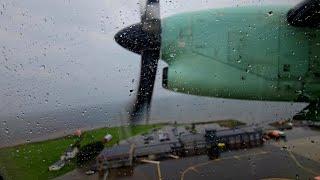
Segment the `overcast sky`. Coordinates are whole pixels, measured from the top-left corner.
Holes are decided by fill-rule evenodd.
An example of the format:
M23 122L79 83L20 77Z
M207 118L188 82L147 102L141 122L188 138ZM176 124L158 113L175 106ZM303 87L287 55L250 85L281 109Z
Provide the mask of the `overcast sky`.
M15 0L0 0L0 112L1 116L13 113L39 111L68 106L99 104L126 101L131 98L129 90L136 87L140 63L139 56L125 50L115 43L113 39L114 34L122 28L139 21L139 5L138 0ZM198 0L162 0L161 5L161 16L165 17L177 13L202 9L232 6L257 5L279 3L278 0ZM158 76L155 97L174 95L173 93L163 90L160 84L160 76ZM295 4L299 0L281 0L280 3ZM165 66L162 62L158 70Z

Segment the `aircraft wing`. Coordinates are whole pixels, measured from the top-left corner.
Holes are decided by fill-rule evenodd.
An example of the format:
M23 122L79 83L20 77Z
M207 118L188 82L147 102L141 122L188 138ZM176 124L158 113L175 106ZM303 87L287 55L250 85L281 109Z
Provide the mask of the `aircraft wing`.
M293 26L298 27L307 27L316 28L320 27L320 0L305 0L287 12L287 19L289 23Z

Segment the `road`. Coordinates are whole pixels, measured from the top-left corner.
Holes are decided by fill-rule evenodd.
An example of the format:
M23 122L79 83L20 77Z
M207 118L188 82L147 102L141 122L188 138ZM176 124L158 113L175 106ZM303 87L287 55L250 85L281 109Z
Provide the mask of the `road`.
M185 158L178 160L173 160L163 161L160 163L162 179L167 180L173 180L210 179L258 179L275 178L296 179L297 176L300 179L308 179L320 175L320 163L312 160L307 159L290 151L280 149L279 147L272 145L266 145L262 148L260 148L224 153L222 157L216 160L209 161L206 156L197 156ZM131 177L123 177L111 178L114 179L158 179L156 171L156 166L147 164L136 167L134 175Z

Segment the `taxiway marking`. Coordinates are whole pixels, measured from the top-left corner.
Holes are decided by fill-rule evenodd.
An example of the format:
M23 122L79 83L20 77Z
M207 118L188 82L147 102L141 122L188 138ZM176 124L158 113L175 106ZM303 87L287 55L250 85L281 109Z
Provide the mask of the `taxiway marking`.
M311 169L304 166L299 162L291 151L287 151L290 156L297 166L304 170L309 172L310 173L314 175L319 175L319 173L317 173Z
M261 155L270 153L265 151L261 151L257 153L243 154L245 155L239 155L235 157L236 156L231 156L223 158L221 158L209 161L202 163L197 164L189 167L182 172L180 180L184 180L184 178L185 174L189 172L191 170L196 170L196 168L206 165L211 164L209 163L217 162L223 160L236 159L240 159L242 157L247 157L253 155ZM198 170L197 171L198 173Z

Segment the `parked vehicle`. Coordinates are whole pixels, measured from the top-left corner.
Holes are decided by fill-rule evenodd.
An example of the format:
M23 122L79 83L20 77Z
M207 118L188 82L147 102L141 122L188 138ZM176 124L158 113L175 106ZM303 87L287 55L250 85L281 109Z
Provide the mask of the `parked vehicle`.
M165 141L166 141L170 140L169 135L168 133L159 133L159 141L162 141L160 142Z
M281 130L289 130L293 128L293 124L290 122L286 122L286 123L279 125L278 129Z
M284 132L283 131L275 130L271 130L267 131L264 135L263 138L267 140L272 139L279 140L281 138L286 138L286 136Z
M143 140L148 141L154 140L153 136L149 135L151 136L147 136L143 138L145 139Z
M93 175L95 172L96 171L90 170L89 170L84 173L87 175Z

